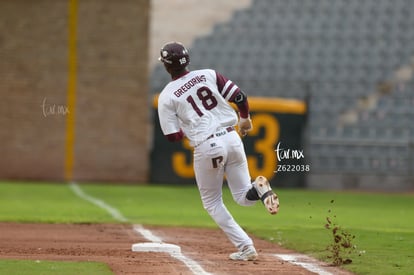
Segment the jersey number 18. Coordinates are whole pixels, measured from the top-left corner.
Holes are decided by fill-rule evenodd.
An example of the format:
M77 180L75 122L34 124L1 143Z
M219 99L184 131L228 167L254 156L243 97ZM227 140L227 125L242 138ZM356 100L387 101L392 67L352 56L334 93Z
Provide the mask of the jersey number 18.
M197 96L206 110L210 110L217 106L218 103L211 90L207 87L203 86L197 90ZM186 99L191 105L196 112L200 117L203 116L203 113L195 102L192 96L191 95L186 98Z

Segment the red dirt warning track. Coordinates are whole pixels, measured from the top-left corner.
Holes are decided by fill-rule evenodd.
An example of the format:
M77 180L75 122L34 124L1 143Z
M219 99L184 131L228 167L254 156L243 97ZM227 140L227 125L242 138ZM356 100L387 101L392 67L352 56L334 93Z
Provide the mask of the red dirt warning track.
M0 258L18 259L73 261L88 261L103 262L109 265L114 274L193 274L182 262L173 258L166 253L131 252L132 243L149 242L134 231L131 225L113 224L34 224L0 223ZM276 245L259 239L254 238L255 246L259 253L259 260L250 262L235 262L228 259L228 255L234 252L234 248L219 229L210 229L150 227L146 227L166 242L179 245L183 254L195 261L206 271L217 274L314 274L309 271L276 258L273 254L291 252ZM352 274L339 269L324 265L323 269L334 274Z

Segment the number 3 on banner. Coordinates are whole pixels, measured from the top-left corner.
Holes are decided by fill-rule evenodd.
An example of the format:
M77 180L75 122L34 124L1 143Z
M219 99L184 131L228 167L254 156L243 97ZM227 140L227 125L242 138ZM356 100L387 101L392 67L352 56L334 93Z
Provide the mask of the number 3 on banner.
M249 169L253 179L254 178L260 175L262 175L266 177L270 180L274 175L275 168L277 167L277 160L274 148L276 144L279 139L280 133L280 126L278 121L276 117L272 115L263 113L258 113L252 116L253 125L253 129L249 132L248 136L258 136L260 128L264 128L265 134L262 139L255 139L254 146L254 152L263 158L261 167L259 166L258 155L251 156L247 156Z

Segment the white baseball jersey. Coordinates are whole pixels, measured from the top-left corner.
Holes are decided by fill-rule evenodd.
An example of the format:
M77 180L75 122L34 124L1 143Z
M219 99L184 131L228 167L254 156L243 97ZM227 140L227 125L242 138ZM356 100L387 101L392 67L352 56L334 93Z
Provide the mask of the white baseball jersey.
M234 83L215 71L210 69L199 70L191 71L183 76L168 83L161 93L158 100L158 111L161 128L165 135L176 133L181 129L189 140L191 145L195 146L206 140L209 136L222 127L235 126L238 120L237 114L227 101L232 100L239 89Z

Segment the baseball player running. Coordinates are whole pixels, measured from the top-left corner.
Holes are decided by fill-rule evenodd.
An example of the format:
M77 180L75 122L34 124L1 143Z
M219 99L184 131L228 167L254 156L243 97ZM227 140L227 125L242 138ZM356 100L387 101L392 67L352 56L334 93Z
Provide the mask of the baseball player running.
M260 199L270 214L277 214L279 207L279 201L277 195L273 192L267 179L262 176L257 177L252 184L243 144L234 127L237 123L239 132L243 137L253 128L249 112L249 106L246 94L233 82L214 70L208 69L190 71L186 68L190 62L188 51L181 43L171 42L164 45L160 52L160 60L173 80L167 84L161 93L158 100L158 110L161 129L168 140L172 142L180 141L186 136L194 148L194 167L196 180L203 206L216 223L225 233L232 243L237 247L238 251L229 255L231 260L256 260L258 256L252 240L233 218L224 204L222 198L222 188L224 173L233 197L238 204L244 206L250 206ZM235 103L239 112L240 120L235 112L228 102Z

